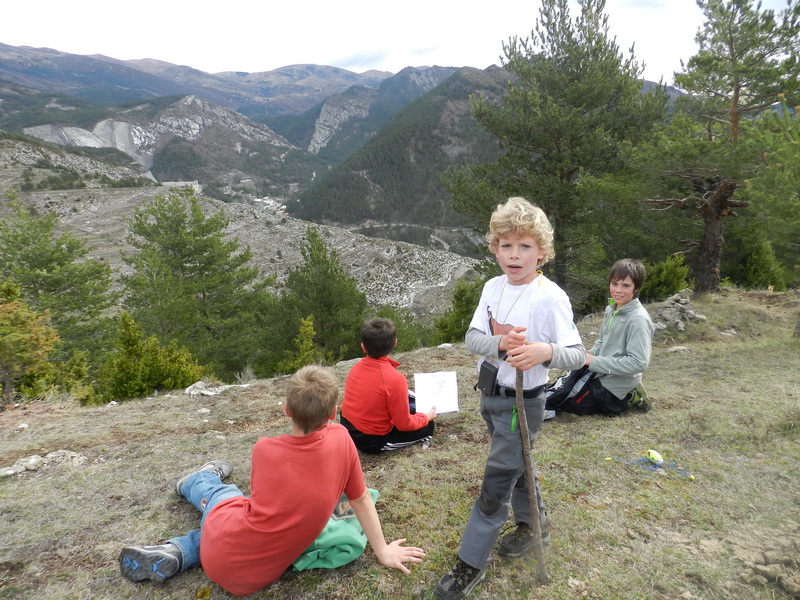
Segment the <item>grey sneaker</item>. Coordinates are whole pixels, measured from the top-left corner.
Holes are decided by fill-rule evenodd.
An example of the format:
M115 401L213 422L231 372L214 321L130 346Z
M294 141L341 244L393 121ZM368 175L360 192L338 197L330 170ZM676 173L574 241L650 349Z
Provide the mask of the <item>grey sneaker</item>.
M518 523L514 528L503 536L499 542L497 551L500 556L511 558L516 558L528 553L533 548L535 541L530 525L526 523ZM542 541L543 545L549 545L551 541L549 523L546 519L545 522L541 527Z
M445 575L438 582L435 589L435 597L439 600L460 600L464 598L471 592L474 587L484 579L485 575L486 567L480 569L472 567L459 558L453 568Z
M549 409L544 411L544 420L551 420L555 418L556 416L556 411L554 410L549 410Z
M137 582L148 580L162 582L181 571L182 557L180 550L175 544L168 543L164 545L124 547L119 556L121 574L130 581Z
M216 461L211 461L196 469L179 479L176 484L176 494L181 495L181 491L183 486L187 479L193 475L201 471L209 471L218 476L222 481L233 472L233 467L230 462L223 460L218 460Z

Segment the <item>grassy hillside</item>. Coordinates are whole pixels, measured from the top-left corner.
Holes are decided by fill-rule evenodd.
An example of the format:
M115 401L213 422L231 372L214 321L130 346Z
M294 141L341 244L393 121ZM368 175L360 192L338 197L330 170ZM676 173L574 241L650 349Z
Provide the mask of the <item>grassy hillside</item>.
M694 302L696 310L709 318L686 333L659 332L645 382L655 403L652 411L615 418L561 416L545 424L534 451L553 528L553 543L544 553L550 584L538 587L534 559L493 559L484 582L469 598L565 600L574 598L663 600L786 599L800 595L800 527L798 466L800 462L800 340L791 336L800 310L799 294L727 292ZM158 542L197 526L197 512L172 492L177 478L209 459L226 457L236 466L231 480L248 492L250 449L258 437L289 432L283 409L285 379L258 380L213 396L188 396L180 390L115 406L80 408L66 401L45 401L0 412L0 468L27 456L68 449L84 458L71 464L53 461L38 470L0 479L0 598L75 599L222 599L232 597L210 582L199 568L160 585L130 583L119 575L116 558L123 545ZM479 489L488 441L473 389L475 359L462 345L422 350L397 356L404 373L457 370L461 411L440 417L438 431L429 449L411 448L386 457L362 457L367 484L381 491L378 506L387 538L403 537L427 550L427 559L407 576L380 567L369 549L354 563L337 570L288 574L252 599L429 599L436 580L452 563L473 500ZM652 447L679 468L653 472L632 463ZM578 324L588 345L600 319L592 315ZM343 381L350 364L335 367Z

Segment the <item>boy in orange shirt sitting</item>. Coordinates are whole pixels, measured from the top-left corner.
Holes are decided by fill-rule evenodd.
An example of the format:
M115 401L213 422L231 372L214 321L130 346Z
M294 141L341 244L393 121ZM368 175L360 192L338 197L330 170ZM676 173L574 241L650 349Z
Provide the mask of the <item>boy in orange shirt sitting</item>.
M123 576L134 582L149 580L159 582L201 564L208 578L235 596L253 594L276 580L322 532L341 496L344 492L379 562L384 565L410 573L404 563L419 563L426 553L420 548L403 546L404 538L386 544L371 495L365 484L358 453L344 427L329 421L335 418L339 384L331 370L312 365L302 368L289 379L285 411L292 420L292 434L261 438L255 444L252 453L250 497L245 497L236 485L221 482L234 470L228 461L211 461L178 481L175 489L202 513L200 528L159 545L125 547L120 553L120 568Z
M366 453L377 453L399 449L416 443L430 441L435 428L435 407L425 414L416 413L413 402L409 396L408 383L405 376L396 369L400 364L389 357L397 343L396 328L390 319L374 318L363 325L361 331L361 347L367 355L352 367L346 379L340 421L348 430L357 448Z

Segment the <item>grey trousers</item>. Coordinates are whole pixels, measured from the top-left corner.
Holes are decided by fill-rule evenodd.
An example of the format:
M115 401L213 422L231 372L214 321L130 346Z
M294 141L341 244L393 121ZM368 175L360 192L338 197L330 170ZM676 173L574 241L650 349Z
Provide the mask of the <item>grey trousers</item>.
M470 517L464 531L458 555L461 559L472 567L481 568L488 562L491 552L508 517L509 505L513 509L515 522L532 524L532 519L522 452L522 442L519 430L519 423L515 421L515 399L498 396L487 396L482 393L480 405L481 414L486 422L491 438L491 446L485 469L481 492L474 503ZM531 447L543 422L545 395L543 390L537 397L524 399ZM545 510L537 478L534 483L536 487L540 520L543 525L545 518Z

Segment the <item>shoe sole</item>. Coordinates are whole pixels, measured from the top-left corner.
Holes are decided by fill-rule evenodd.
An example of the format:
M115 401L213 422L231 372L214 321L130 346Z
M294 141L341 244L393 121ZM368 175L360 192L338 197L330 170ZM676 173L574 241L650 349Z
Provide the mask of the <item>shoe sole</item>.
M122 550L119 558L121 574L130 581L137 582L148 580L162 582L178 572L179 566L177 558L168 555L145 552L134 548Z

